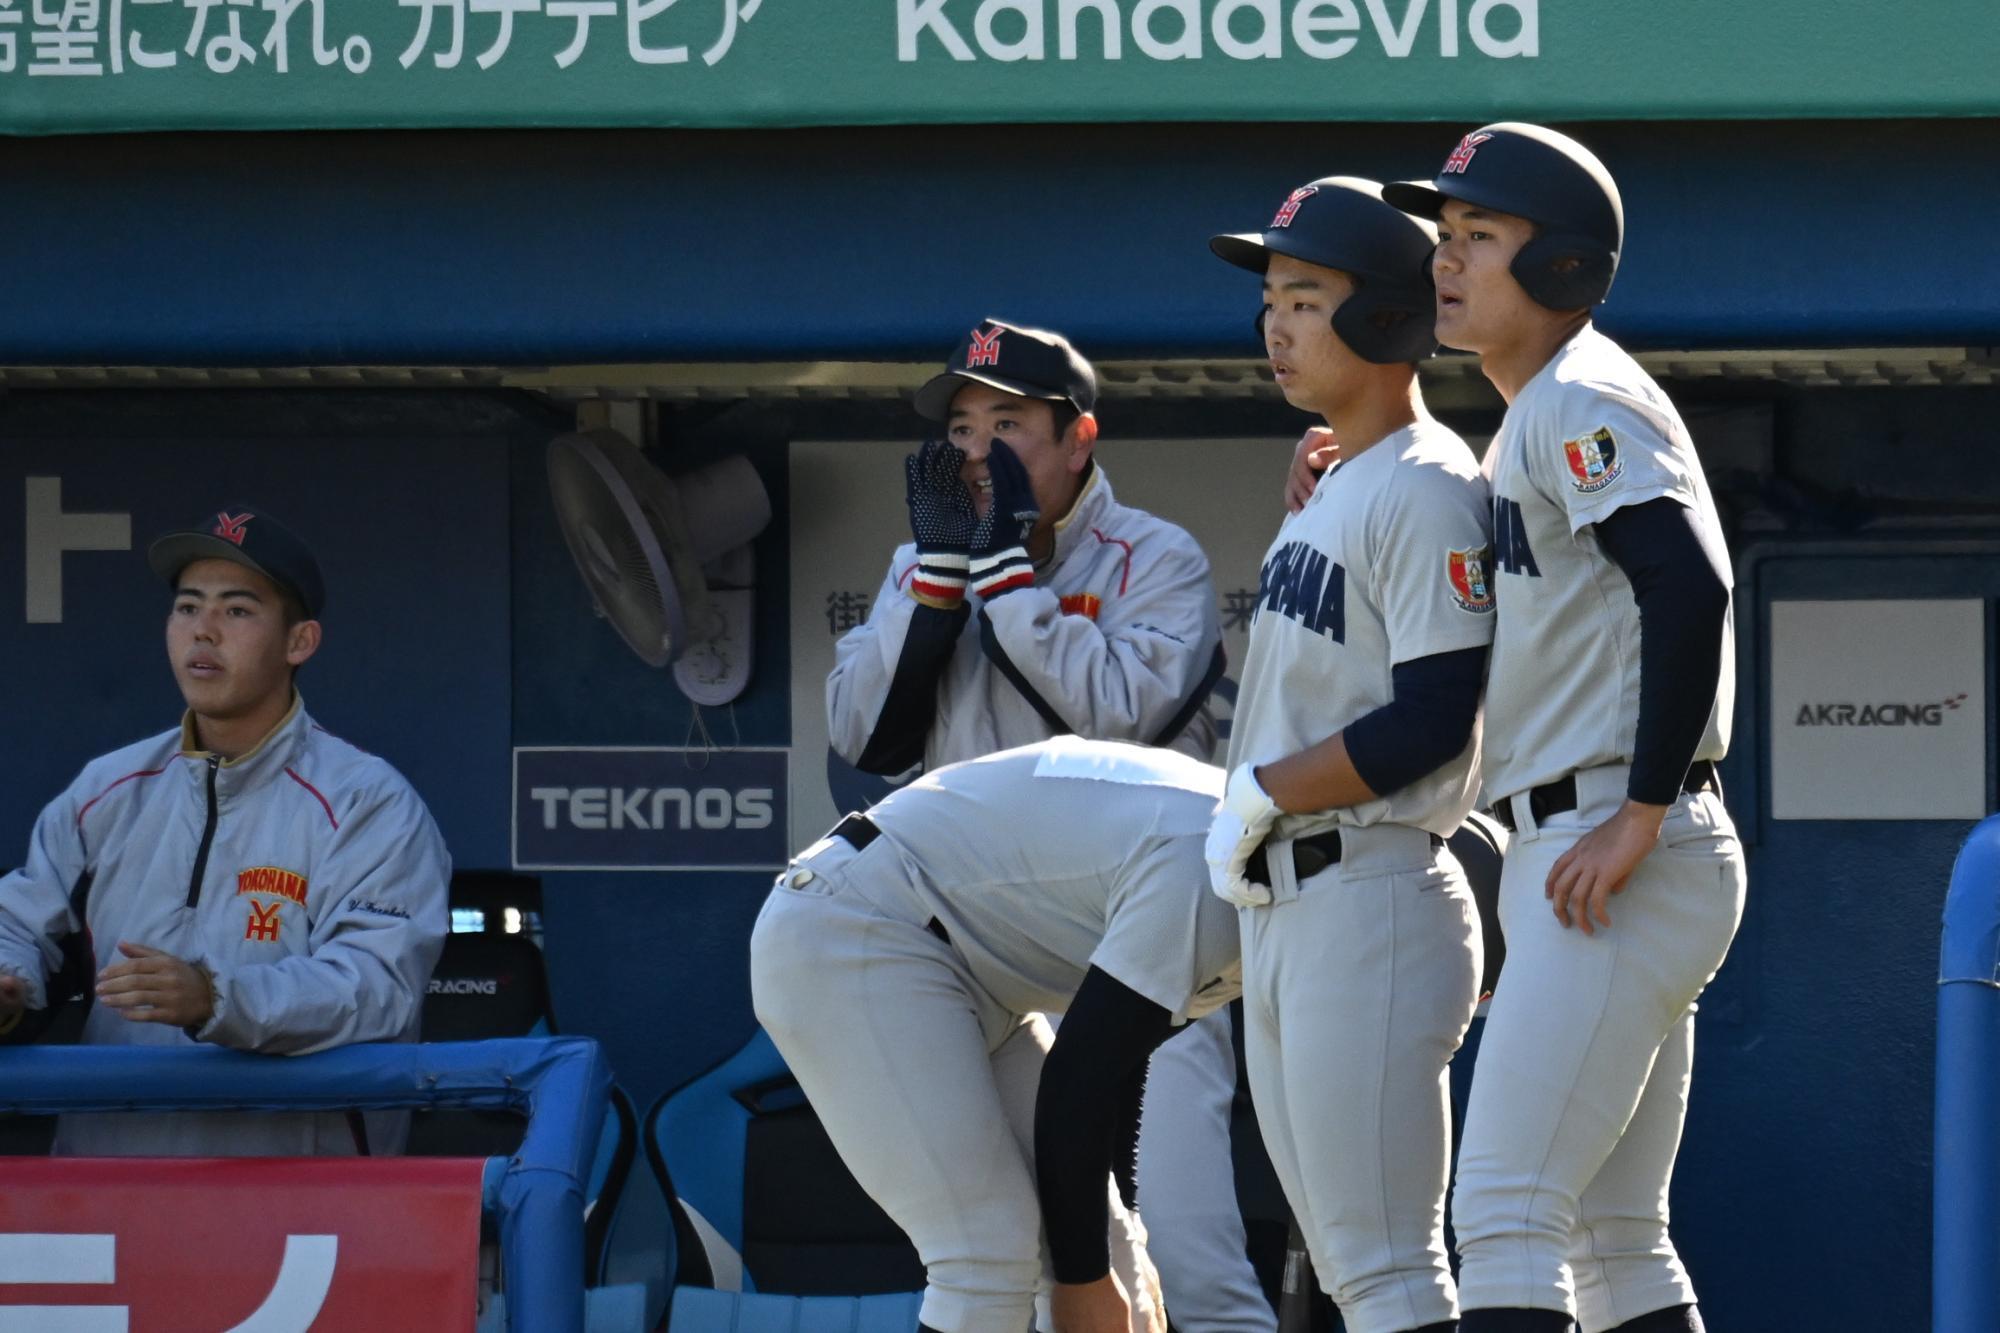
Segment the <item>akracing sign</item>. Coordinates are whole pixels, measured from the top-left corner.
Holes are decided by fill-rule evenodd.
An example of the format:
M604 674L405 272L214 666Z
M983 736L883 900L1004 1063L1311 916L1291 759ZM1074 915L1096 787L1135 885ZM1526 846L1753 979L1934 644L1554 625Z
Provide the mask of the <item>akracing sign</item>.
M1769 815L1776 820L1969 820L1989 812L1988 708L1990 674L1986 604L1982 598L1773 599L1768 603Z
M1947 713L1960 709L1970 697L1966 692L1958 692L1940 701L1913 703L1883 702L1833 702L1801 703L1793 723L1798 726L1908 727L1913 726L1937 727L1943 724Z

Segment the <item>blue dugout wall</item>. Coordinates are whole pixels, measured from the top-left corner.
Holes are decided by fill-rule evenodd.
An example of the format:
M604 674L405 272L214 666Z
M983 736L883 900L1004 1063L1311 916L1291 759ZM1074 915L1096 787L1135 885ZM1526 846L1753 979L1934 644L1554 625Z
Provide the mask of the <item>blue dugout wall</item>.
M1094 355L1243 355L1248 294L1202 245L1210 231L1257 226L1287 186L1334 168L1396 176L1426 171L1451 128L1295 126L702 134L182 136L0 142L20 245L0 274L0 364L500 364L939 356L969 319L991 311L1066 327ZM508 864L508 750L515 745L685 745L689 709L666 675L644 668L590 612L548 511L540 449L571 417L532 395L466 391L14 392L0 402L0 659L14 667L14 702L0 712L0 865L17 860L35 810L92 754L172 724L178 708L157 637L166 602L134 550L64 556L64 623L28 625L20 615L22 478L61 475L64 510L130 512L135 542L219 498L257 495L314 535L329 572L328 646L301 684L323 722L403 767L431 802L462 866ZM1717 1327L1923 1329L1928 1311L1930 1067L1938 908L1962 823L1768 824L1752 661L1729 798L1753 842L1750 910L1737 948L1706 1003L1686 1148L1675 1194L1677 1230ZM1588 132L1620 172L1634 229L1607 327L1646 347L2000 344L2000 254L1963 241L2000 196L2000 142L1982 122L1596 127ZM601 1037L620 1079L642 1102L738 1045L750 1026L743 950L765 877L568 872L546 876L547 949L564 1028ZM1778 509L1779 539L1836 536L1909 505L1976 530L2000 525L1995 390L1784 391L1765 384L1732 391L1775 406L1775 473L1745 481L1738 508ZM758 665L733 733L749 746L789 740L785 422L755 414L671 440L662 461L677 471L729 447L748 451L778 517L759 543ZM1785 573L1814 596L1900 596L1964 576L1952 596L2000 593L1947 561L1906 574ZM1220 433L1231 426L1159 405L1157 428ZM1247 410L1235 427L1272 430L1291 419ZM1745 595L1741 635L1754 643L1762 604Z
M0 364L550 364L703 359L932 358L980 314L1013 311L1066 330L1094 355L1242 352L1252 297L1203 244L1211 232L1259 227L1294 184L1337 170L1389 178L1432 175L1459 126L1300 125L908 128L793 132L171 135L0 141L16 250L0 271ZM1705 347L2000 343L2000 253L1966 241L2000 201L2000 145L1991 122L1873 121L1722 125L1620 124L1578 127L1618 174L1630 222L1625 264L1604 324L1636 345Z

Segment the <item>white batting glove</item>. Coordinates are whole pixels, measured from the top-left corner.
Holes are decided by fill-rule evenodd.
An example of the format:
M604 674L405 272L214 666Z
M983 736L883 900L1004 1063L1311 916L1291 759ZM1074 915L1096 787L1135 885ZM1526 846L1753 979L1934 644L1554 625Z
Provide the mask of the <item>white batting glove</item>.
M1209 869L1211 890L1216 896L1241 908L1269 905L1273 899L1269 888L1249 882L1245 873L1248 860L1265 838L1281 812L1255 778L1253 765L1245 762L1231 773L1206 841L1205 854Z

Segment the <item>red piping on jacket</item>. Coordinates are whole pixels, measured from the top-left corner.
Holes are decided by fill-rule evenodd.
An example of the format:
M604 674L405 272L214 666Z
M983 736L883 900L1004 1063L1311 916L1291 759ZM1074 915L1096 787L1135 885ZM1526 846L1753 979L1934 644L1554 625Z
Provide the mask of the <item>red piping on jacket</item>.
M310 783L288 766L284 771L290 778L314 796L319 801L335 831L339 830L339 824L326 798Z

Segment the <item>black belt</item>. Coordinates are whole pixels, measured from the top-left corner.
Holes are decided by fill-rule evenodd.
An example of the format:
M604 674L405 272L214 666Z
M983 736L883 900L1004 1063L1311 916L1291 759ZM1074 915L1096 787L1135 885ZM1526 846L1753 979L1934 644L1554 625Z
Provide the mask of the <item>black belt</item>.
M1342 859L1342 836L1340 830L1332 829L1321 833L1293 841L1291 847L1295 880L1304 881ZM1268 887L1272 885L1265 845L1259 845L1246 864L1245 875L1248 880ZM1444 839L1432 833L1430 839L1433 850L1443 846Z
M849 843L854 850L859 851L864 849L881 835L879 828L863 814L848 814L830 832L828 836L841 838Z
M830 832L829 836L844 839L857 852L863 850L881 835L880 828L862 814L850 814L841 820ZM947 944L951 942L948 932L939 919L931 918L925 928L936 937Z
M1532 789L1527 793L1530 809L1537 826L1549 816L1577 809L1578 802L1574 773ZM1720 794L1719 776L1712 761L1701 760L1692 764L1681 786L1682 793L1695 794L1712 790ZM1512 798L1496 802L1489 813L1511 832L1517 831Z

